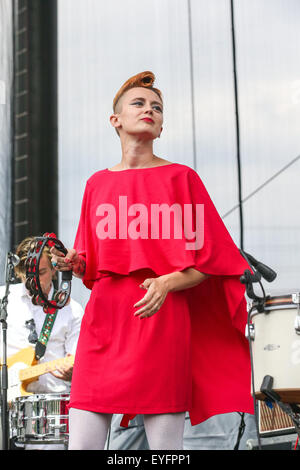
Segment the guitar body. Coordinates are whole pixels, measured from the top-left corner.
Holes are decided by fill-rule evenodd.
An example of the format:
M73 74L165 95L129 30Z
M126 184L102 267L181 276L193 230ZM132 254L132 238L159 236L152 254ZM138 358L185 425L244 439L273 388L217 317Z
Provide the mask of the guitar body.
M8 373L8 401L10 401L18 396L22 396L31 395L31 393L27 392L26 389L29 383L37 380L37 377L30 378L24 381L20 382L19 375L20 371L32 366L36 365L38 362L35 357L35 350L31 346L20 351L7 359Z
M7 393L8 401L11 401L18 397L23 396L32 395L32 393L27 392L27 387L29 383L37 380L39 376L54 370L59 366L72 366L74 363L74 356L70 355L64 358L58 359L48 362L39 364L35 357L35 350L31 346L20 351L7 359L8 373L8 389Z

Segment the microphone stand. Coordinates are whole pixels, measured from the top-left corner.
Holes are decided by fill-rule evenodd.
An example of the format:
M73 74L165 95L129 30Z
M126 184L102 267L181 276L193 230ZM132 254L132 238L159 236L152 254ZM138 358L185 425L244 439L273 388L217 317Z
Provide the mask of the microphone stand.
M9 429L8 408L7 401L8 379L7 356L7 309L9 290L10 284L16 281L14 270L13 254L8 253L6 263L6 272L5 279L6 285L5 294L1 301L0 306L0 319L2 335L2 350L3 348L2 356L1 379L1 410L2 432L2 450L9 450Z
M249 298L254 300L254 304L259 312L263 312L265 304L266 297L264 289L261 280L262 276L267 282L273 282L277 275L277 273L267 266L262 263L258 261L252 256L244 251L240 249L240 253L244 258L252 269L253 275L249 269L245 270L243 274L240 278L240 282L246 285L246 291ZM253 288L253 283L259 283L263 293L263 297L257 296Z
M240 253L247 262L253 273L248 269L246 269L240 278L240 282L246 286L246 291L249 298L254 300L251 308L248 312L247 322L249 347L251 367L252 390L254 410L256 430L259 450L261 450L261 443L260 439L257 406L254 387L254 371L252 349L251 341L250 318L251 312L254 307L261 313L264 311L266 296L264 288L261 281L262 277L269 282L271 282L276 278L277 274L272 269L255 259L254 257L240 249ZM263 295L262 297L257 296L254 291L253 284L259 282ZM240 433L244 431L242 427L243 425L243 418L244 414L242 412L242 419L239 431L237 443L234 449L238 449L240 436Z
M247 327L248 331L246 335L248 337L250 357L251 367L251 374L252 390L254 410L256 430L259 450L261 450L261 443L259 429L259 420L258 416L256 396L255 396L253 355L252 350L252 343L253 338L251 334L251 312L255 309L260 313L265 312L265 302L267 297L261 281L262 276L268 283L273 282L277 275L275 271L268 266L257 260L251 255L240 249L240 254L244 257L248 264L252 269L253 273L248 269L246 269L240 278L240 282L246 285L246 291L249 298L253 300L252 307L249 309L247 319ZM261 390L268 399L271 395L273 397L275 392L272 391L272 384L273 378L270 376L265 376L261 388ZM296 412L294 409L292 410L290 405L287 405L288 408L284 410L290 417L293 421L300 437L300 422ZM254 291L253 284L259 282L263 295L262 297L257 296ZM282 409L285 405L280 402L277 402ZM272 401L277 401L273 399Z

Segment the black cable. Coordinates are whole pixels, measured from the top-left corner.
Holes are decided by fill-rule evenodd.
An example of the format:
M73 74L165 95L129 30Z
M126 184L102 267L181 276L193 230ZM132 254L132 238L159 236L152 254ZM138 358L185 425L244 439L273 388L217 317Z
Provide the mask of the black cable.
M197 162L196 153L197 155L196 146L196 141L195 118L195 113L194 84L194 80L193 57L193 52L192 29L192 20L191 5L190 0L187 0L188 14L188 21L189 43L190 66L191 91L191 101L192 119L193 149L193 167L197 172Z
M261 450L261 442L259 432L259 426L257 410L257 404L255 396L254 370L254 365L253 360L251 332L250 326L251 314L255 307L254 303L250 309L249 309L247 317L248 338L250 357L251 375L254 412L256 431L258 443L259 450ZM237 450L241 438L244 432L243 426L244 420L244 413L242 413L241 423L240 426L237 441L234 449ZM257 272L249 260L246 253L242 250L240 250L241 255L242 255L252 269L254 274ZM261 303L265 304L266 296L264 288L262 282L259 280L258 282L261 288L263 294L263 298L258 298Z
M240 441L244 433L246 425L245 424L244 417L245 413L241 413L239 412L237 413L241 416L241 420L238 433L237 440L237 441L234 447L234 450L238 450L239 448Z
M236 136L237 158L238 187L239 212L240 226L240 246L243 250L244 240L244 229L243 216L242 193L242 184L241 169L240 146L240 137L239 114L238 89L237 71L236 62L236 46L235 39L234 16L234 7L233 0L230 1L231 11L231 24L232 40L233 62L234 89L235 112L236 122Z
M257 408L257 403L255 395L254 373L253 357L251 340L252 341L250 334L250 316L254 307L255 306L252 306L248 313L247 323L248 327L248 338L250 355L251 371L252 386L252 390L254 409L254 413L256 429L257 438L258 442L258 446L259 450L262 450L261 445L261 443L259 431L259 426Z
M251 340L252 342L250 331L250 317L252 312L255 307L254 304L249 311L248 314L247 318L248 332L248 337L250 356L251 369L252 387L252 391L254 406L254 412L256 428L257 437L259 450L262 450L261 445L261 443L259 431L259 426L257 408L257 402L255 396L254 370L253 356L252 349L252 345ZM263 293L263 303L265 303L266 297L265 290L260 280L259 283Z

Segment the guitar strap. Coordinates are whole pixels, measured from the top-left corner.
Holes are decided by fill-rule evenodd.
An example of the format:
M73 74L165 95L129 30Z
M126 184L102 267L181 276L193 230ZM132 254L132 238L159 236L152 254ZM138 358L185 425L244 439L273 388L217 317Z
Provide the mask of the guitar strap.
M47 313L44 322L40 335L35 347L35 356L37 360L41 359L44 355L46 350L46 347L52 331L53 327L58 311L58 309L54 310L53 308L51 312L52 313ZM55 289L52 297L52 301L54 298L56 293Z

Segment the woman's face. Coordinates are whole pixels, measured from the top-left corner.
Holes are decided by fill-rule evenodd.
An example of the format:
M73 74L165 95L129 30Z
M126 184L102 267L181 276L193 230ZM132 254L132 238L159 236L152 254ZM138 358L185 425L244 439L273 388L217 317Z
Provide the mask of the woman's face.
M116 113L111 116L111 123L120 131L120 136L126 134L135 135L147 139L153 140L159 136L162 130L163 118L163 105L158 95L153 91L143 87L135 87L126 91L120 99L117 105Z

